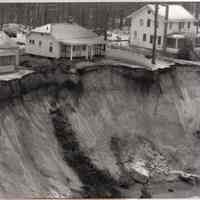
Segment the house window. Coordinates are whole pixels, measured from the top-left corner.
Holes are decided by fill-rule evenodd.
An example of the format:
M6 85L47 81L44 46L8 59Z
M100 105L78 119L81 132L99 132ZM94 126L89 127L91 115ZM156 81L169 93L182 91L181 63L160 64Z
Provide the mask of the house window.
M179 30L183 29L185 24L184 22L179 22Z
M188 29L190 29L191 23L192 22L188 22L187 26L188 24Z
M29 40L30 45L31 44L35 44L35 40Z
M158 36L158 45L161 45L161 41L162 37L160 36Z
M144 33L143 36L143 41L146 41L146 33Z
M173 23L171 21L169 24L169 29L172 29L173 25Z
M151 14L151 10L146 11L149 13L147 14Z
M137 39L137 31L134 31L134 39Z
M150 35L150 43L152 44L153 43L153 39L154 39L153 35Z
M76 51L80 51L81 50L81 46L76 46Z
M150 27L151 25L151 20L149 18L147 21L147 27Z
M141 20L138 22L140 22L140 26L143 26L144 22L143 19L139 19Z
M87 50L86 49L86 45L83 45L83 51Z
M42 44L42 41L39 41L39 45L41 48Z
M0 66L11 65L15 65L15 56L1 56L0 59Z
M53 52L53 48L52 43L50 43L49 50L49 52Z

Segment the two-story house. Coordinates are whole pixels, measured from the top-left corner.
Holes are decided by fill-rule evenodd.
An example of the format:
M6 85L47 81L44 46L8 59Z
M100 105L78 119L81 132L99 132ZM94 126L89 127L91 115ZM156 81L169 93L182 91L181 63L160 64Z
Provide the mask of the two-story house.
M173 5L168 5L168 10L167 33L167 51L176 53L183 44L183 41L186 36L191 35L196 33L195 19L193 15L188 12L183 6L179 5L175 5L171 4ZM153 44L154 36L154 21L155 5L149 4L144 6L127 17L131 18L130 37L130 44L135 46L147 48L152 48ZM163 49L164 31L166 10L166 6L158 5L158 15L157 38L157 49Z

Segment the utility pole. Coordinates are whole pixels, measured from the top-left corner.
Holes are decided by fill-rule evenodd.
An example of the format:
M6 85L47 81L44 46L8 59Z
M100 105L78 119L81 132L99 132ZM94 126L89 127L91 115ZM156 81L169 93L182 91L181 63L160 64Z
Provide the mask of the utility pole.
M157 25L158 11L158 5L160 5L156 3L155 6L154 21L154 31L153 44L153 48L152 52L153 50L152 55L152 64L155 64L156 54L156 49L157 35Z
M165 6L165 19L164 30L163 45L163 52L165 53L166 52L167 40L167 34L168 22L169 10L169 6L167 3Z
M197 21L196 26L196 34L198 34L199 30L198 31L199 23L199 9L198 11L199 7L199 4L197 3L194 4L195 8L195 17Z

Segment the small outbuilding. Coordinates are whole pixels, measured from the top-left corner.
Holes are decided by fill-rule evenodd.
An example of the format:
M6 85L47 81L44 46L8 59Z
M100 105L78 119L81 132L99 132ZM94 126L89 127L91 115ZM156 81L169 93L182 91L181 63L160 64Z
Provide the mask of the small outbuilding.
M104 56L106 48L106 42L104 41L104 37L98 35L90 30L73 23L56 23L54 24L47 24L43 26L33 29L27 34L26 41L26 53L34 55L42 56L52 58L69 58L71 61L73 58L82 57L87 59L91 59L95 56Z
M4 73L13 72L15 69L18 64L19 66L19 49L17 45L17 44L10 39L8 35L6 35L6 33L2 31L0 31L0 73Z

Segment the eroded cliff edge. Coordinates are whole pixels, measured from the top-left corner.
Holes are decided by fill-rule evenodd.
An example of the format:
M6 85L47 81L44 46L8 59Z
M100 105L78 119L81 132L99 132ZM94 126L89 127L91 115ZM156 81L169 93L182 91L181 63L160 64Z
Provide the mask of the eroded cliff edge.
M199 89L200 77L198 68L182 66L162 71L153 72L142 69L131 69L120 66L97 66L75 72L73 71L65 73L62 68L57 69L53 68L48 71L38 71L21 80L16 80L11 83L1 82L1 115L0 120L1 126L1 160L0 165L1 187L0 191L2 195L44 196L65 196L70 197L78 195L93 197L102 194L107 197L117 194L114 185L118 186L138 181L132 171L136 167L142 167L150 173L152 181L159 181L167 178L171 170L189 170L195 173L199 173L199 131L200 127L199 120L199 98L200 94ZM87 165L92 169L88 172L93 178L89 180L84 176L86 171L79 171ZM102 186L104 182L112 186L107 190ZM74 159L83 160L74 166ZM96 177L98 185L93 182Z

